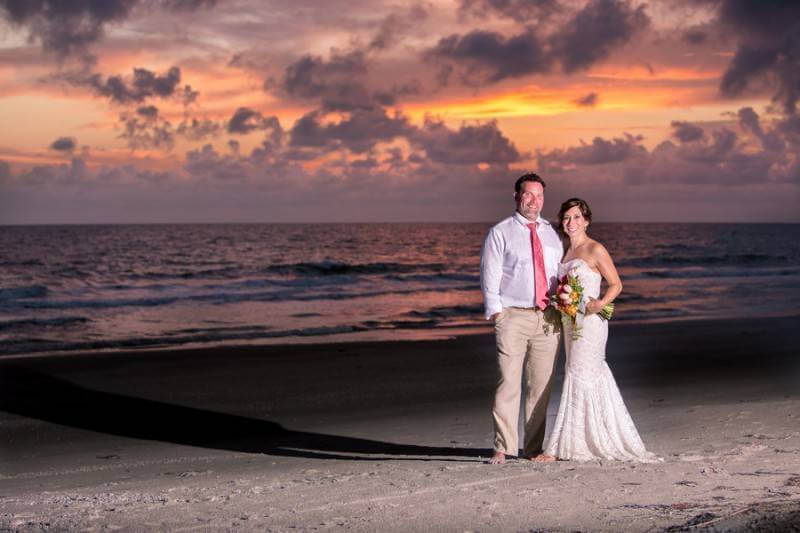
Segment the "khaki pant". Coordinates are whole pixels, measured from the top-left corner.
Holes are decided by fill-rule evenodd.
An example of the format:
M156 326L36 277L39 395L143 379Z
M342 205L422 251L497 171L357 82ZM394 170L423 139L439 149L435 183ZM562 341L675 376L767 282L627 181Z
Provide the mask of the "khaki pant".
M522 388L525 394L524 409L524 438L523 456L531 456L541 451L545 434L546 415L558 352L561 326L557 311L550 308L545 312L533 309L505 308L495 323L499 376L494 400L493 415L495 436L494 449L515 457L519 452L518 424Z

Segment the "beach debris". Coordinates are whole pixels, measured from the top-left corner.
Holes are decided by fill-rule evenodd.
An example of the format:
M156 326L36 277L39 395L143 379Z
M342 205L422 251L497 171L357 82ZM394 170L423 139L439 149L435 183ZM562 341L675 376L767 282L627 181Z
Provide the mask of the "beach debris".
M214 472L210 470L197 471L195 470L189 470L178 473L178 477L192 477L200 475L204 475L209 474Z
M709 512L704 512L694 516L683 524L666 528L665 531L670 532L685 531L707 523L717 518L717 515Z
M784 485L787 486L800 487L800 476L792 476L785 481Z
M716 474L720 474L729 475L727 471L723 468L710 465L700 469L701 474L706 476Z
M753 472L736 472L731 475L746 476L780 476L789 474L793 474L789 472L773 471L765 470L757 470Z
M676 482L673 484L678 485L690 487L696 487L698 484L696 482L687 480L683 480Z
M785 449L775 448L774 451L776 453L785 453L796 454L800 454L800 449Z
M788 492L765 487L767 492L770 497L781 497L783 498L792 496L792 494Z
M677 502L672 504L624 504L615 508L636 509L641 509L669 513L673 511L681 511L700 506L698 504L687 502Z
M752 433L750 434L745 434L744 437L765 440L777 439L778 437L773 436L765 434L756 433Z

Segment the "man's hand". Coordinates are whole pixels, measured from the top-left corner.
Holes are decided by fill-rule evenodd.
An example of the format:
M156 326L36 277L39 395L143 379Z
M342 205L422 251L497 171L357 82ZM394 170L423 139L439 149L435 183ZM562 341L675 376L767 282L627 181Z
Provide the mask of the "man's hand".
M493 323L496 323L497 319L502 313L503 312L499 312L497 313L493 313L495 314L491 315L491 319Z

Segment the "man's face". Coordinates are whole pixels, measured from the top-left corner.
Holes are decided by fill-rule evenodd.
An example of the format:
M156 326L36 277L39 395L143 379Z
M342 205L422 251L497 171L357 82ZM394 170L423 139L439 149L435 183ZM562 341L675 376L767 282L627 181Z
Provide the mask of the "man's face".
M544 189L540 183L530 181L522 182L522 186L519 193L515 193L516 210L529 220L534 221L538 218L544 203Z

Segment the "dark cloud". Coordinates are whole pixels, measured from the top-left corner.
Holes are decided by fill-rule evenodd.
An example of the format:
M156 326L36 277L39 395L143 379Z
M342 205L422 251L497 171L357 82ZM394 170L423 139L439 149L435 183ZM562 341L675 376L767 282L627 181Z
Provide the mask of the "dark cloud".
M483 18L490 15L497 15L515 20L522 23L526 23L546 21L553 15L563 10L557 0L461 0L459 7L459 14Z
M83 158L79 157L73 157L68 164L46 165L37 165L21 172L13 178L15 182L30 185L43 185L47 184L64 185L74 185L86 180L91 174Z
M324 115L318 111L314 111L306 114L297 120L290 131L290 146L298 148L321 148L334 141L326 133L325 128L321 125L320 120Z
M684 32L682 36L682 40L687 43L691 45L701 45L707 42L709 37L707 32L699 29L691 29Z
M368 157L364 159L358 159L348 162L347 165L350 168L361 170L367 169L367 170L376 168L380 165L379 161L372 157Z
M596 92L592 92L573 101L579 106L584 107L593 107L597 104L598 100L598 96Z
M407 118L399 114L390 115L380 108L369 110L356 110L337 122L328 122L331 116L319 110L308 113L296 122L291 130L290 153L286 156L299 161L315 157L328 152L345 149L354 154L367 154L371 159L379 144L401 139L407 141L413 149L412 156L405 160L401 150L395 146L384 147L388 156L386 162L391 168L401 168L409 163L422 164L473 165L480 163L501 166L520 161L523 156L516 147L499 129L496 122L477 124L464 124L455 130L436 120L427 119L421 128L410 124Z
M787 144L791 144L797 151L800 151L800 116L796 115L790 115L782 120L778 121L775 128L776 132L779 132L782 138L786 140Z
M397 147L389 147L385 153L386 157L382 160L382 164L386 165L390 170L399 170L406 167L406 160L402 150Z
M225 131L225 124L210 119L191 117L186 117L176 126L168 120L160 116L158 108L153 105L138 107L134 113L124 113L120 115L119 123L122 133L118 136L125 141L130 149L159 149L169 151L174 147L176 137L179 136L191 141L200 141L217 136Z
M275 165L276 172L280 160L283 156L282 152L284 151L286 142L285 137L285 133L280 123L276 117L269 117L264 122L264 137L260 146L254 148L251 154L251 159L263 162L268 162Z
M356 50L349 53L343 54L334 51L328 62L321 57L307 55L287 67L282 83L282 89L287 95L297 98L320 100L326 110L348 111L361 108L371 108L374 104L374 97L366 87L364 80L367 68L364 52Z
M209 9L213 8L218 4L217 0L162 0L163 6L167 9L175 11L191 11L203 9Z
M727 96L738 96L755 83L770 83L774 88L773 100L780 104L784 113L794 115L797 110L797 101L800 94L800 2L753 2L742 0L726 0L719 3L719 21L738 41L738 47L720 83L720 91Z
M24 0L0 0L0 13L13 24L27 29L31 40L40 42L44 51L54 54L60 61L74 55L88 64L96 60L90 52L91 45L103 38L106 25L123 21L131 16L138 5L149 5L174 11L183 11L214 7L217 0Z
M178 96L184 106L188 106L194 103L197 99L199 95L199 91L194 90L190 85L186 85L178 92Z
M369 50L383 50L388 49L396 45L407 31L428 18L430 14L431 7L420 3L413 5L406 11L402 13L393 13L384 18L378 30L372 38L368 46Z
M458 130L451 129L442 122L427 119L422 128L415 132L410 139L413 145L424 150L429 160L438 163L457 165L473 165L481 163L492 165L506 165L519 161L522 157L513 142L500 131L495 121L479 124L462 124Z
M548 71L551 65L550 59L533 30L529 29L522 33L508 38L496 32L476 30L464 35L453 35L443 38L425 54L427 59L440 65L439 82L444 85L448 83L453 72L460 75L461 81L468 85L478 85L497 82L507 78L515 78Z
M89 53L89 46L102 37L105 23L124 20L139 0L68 0L0 0L0 7L8 20L16 25L26 27L32 40L40 41L45 51L56 55L60 60L72 55L78 55L89 62L93 59Z
M146 119L154 119L158 117L159 110L156 106L151 105L139 107L136 111L138 115Z
M396 104L399 97L420 94L422 90L421 82L414 78L381 86L369 77L368 52L375 50L377 43L372 43L369 49L364 50L356 48L346 52L335 49L331 50L329 58L307 54L289 65L280 80L268 76L264 83L264 90L278 94L279 96L319 102L324 111L350 112L358 109L369 110L377 106L392 106ZM402 17L410 18L427 16L427 10L417 15L415 7Z
M764 134L758 114L750 107L741 108L738 113L738 117L740 121L740 124L745 131L748 131L759 137L763 136Z
M767 42L779 42L792 33L800 23L800 4L794 1L771 0L767 1L739 0L724 0L719 3L719 17L723 23L737 30L748 40Z
M704 130L700 127L685 121L674 121L670 124L674 130L672 136L679 140L680 142L685 143L694 142L703 139L705 135Z
M770 183L800 183L800 142L794 144L790 135L782 126L786 122L778 122L767 128L751 108L743 108L738 112L739 125L747 135L739 135L727 126L704 132L699 126L679 121L673 122L674 135L680 142L664 141L649 152L641 143L642 138L628 135L625 139L595 139L591 145L583 144L578 146L538 153L537 158L541 171L565 179L590 180L599 173L596 167L601 164L603 177L623 179L626 185L664 184L689 184L695 186L735 186Z
M132 76L128 78L118 75L109 76L104 80L102 75L97 73L87 75L79 73L69 73L61 76L74 85L90 87L97 95L109 98L114 103L124 105L142 102L150 97L166 98L179 97L186 103L186 93L194 93L188 85L180 89L181 71L179 67L174 66L161 75L144 68L134 68Z
M262 130L276 127L277 123L277 118L273 117L264 117L260 112L244 107L240 107L234 113L227 125L227 129L228 133L237 134L246 134L256 130Z
M592 166L619 163L633 159L640 158L646 155L647 151L641 144L643 137L626 134L621 138L615 138L608 140L598 137L594 138L590 145L582 141L580 146L576 146L565 149L557 149L547 153L539 152L537 156L539 167L547 172L560 172L576 166Z
M418 95L422 93L423 89L421 82L418 80L414 79L404 83L394 84L391 89L390 93L396 96L401 96Z
M634 8L628 0L590 0L566 25L554 33L551 39L554 53L560 60L563 70L568 73L587 68L610 54L613 49L627 43L635 34L649 24L649 17L645 14L644 5Z
M521 33L508 37L494 31L474 30L463 35L451 35L442 39L424 54L425 58L439 65L438 81L442 85L448 84L455 73L463 84L473 86L499 82L505 79L549 72L555 64L560 64L563 71L569 73L588 68L609 55L612 50L629 42L634 35L650 23L643 6L634 8L629 0L590 0L583 8L561 26L555 28L547 35L530 25ZM472 10L478 7L491 10L514 9L523 2L508 1L489 2L481 1L462 3L462 8Z
M736 136L728 130L714 131L709 138L702 142L679 145L666 141L657 146L648 157L639 161L640 165L633 165L625 169L625 178L628 183L686 183L700 186L711 184L728 186L741 185L749 183L762 183L769 180L772 165L776 162L762 152L753 153L736 148Z
M153 149L170 150L173 148L175 140L175 132L170 122L166 121L153 119L148 117L143 120L138 116L130 116L124 113L120 118L120 124L123 131L117 136L126 142L127 146L132 150L145 149Z
M778 59L779 50L775 48L768 49L748 46L741 46L737 50L721 80L720 88L724 95L735 96L742 92L753 78L761 76L773 67Z
M785 149L785 143L777 131L765 132L760 122L760 118L756 112L749 107L739 109L738 116L742 129L752 134L760 141L763 148L770 151L779 151Z
M327 114L323 111L309 112L298 120L292 128L290 146L297 148L316 148L328 151L345 148L355 153L362 153L370 150L378 143L391 141L399 137L407 136L414 131L407 118L399 114L390 117L382 107L367 110L359 109L353 111L340 121L332 123L322 123Z
M189 140L198 141L211 137L219 135L224 129L223 125L215 121L207 119L190 118L183 121L175 128L175 133Z
M77 145L76 140L71 137L60 137L50 144L50 149L57 151L64 152L70 152L74 151Z
M233 180L242 180L248 178L251 172L247 165L246 161L234 156L223 156L216 152L212 146L207 144L200 149L187 152L184 167L185 171L195 178L230 181Z

